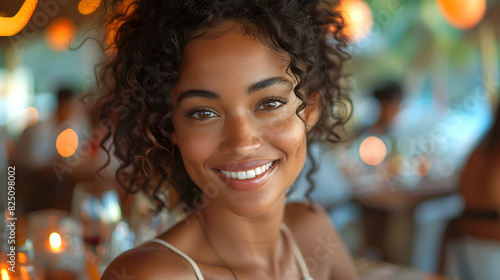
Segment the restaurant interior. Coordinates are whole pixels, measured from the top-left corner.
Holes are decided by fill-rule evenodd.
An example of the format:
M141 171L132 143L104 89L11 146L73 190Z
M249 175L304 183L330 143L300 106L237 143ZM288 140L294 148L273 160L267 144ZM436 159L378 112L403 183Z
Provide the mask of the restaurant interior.
M303 170L287 197L288 201L307 201L308 196L323 207L348 248L360 279L435 279L500 280L500 99L499 88L500 0L341 0L337 9L343 12L350 40L347 50L352 58L345 65L346 76L343 81L350 98L345 107L351 115L338 144L313 144ZM1 0L0 5L0 190L0 209L4 218L0 219L0 279L99 279L105 268L116 256L153 238L182 219L184 214L176 206L178 196L174 187L169 189L166 207L158 213L146 194L126 195L116 181L115 172L119 162L111 155L109 166L100 170L109 158L99 145L105 134L101 127L91 120L89 110L94 97L83 98L95 85L94 67L103 57L113 55L112 49L103 50L102 42L111 39L114 31L111 26L103 35L93 25L100 16L101 0ZM312 177L316 187L309 194L307 174L314 164L318 168ZM15 258L16 272L8 269Z

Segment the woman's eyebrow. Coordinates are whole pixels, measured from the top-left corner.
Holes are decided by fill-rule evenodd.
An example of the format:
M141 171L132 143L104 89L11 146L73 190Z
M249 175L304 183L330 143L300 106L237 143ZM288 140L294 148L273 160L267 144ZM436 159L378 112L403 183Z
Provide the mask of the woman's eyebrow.
M289 80L283 77L272 77L257 82L249 86L247 90L247 94L251 94L255 92L275 85L280 85L288 87L293 87L293 83ZM192 89L181 93L177 100L177 106L183 100L187 98L199 97L203 98L214 99L220 99L220 97L217 93L206 90Z
M187 98L199 97L203 98L214 99L220 99L220 96L217 94L213 92L205 90L192 89L181 93L178 98L176 103L178 104L176 105L180 104L181 101Z
M253 84L247 89L247 93L250 94L256 91L257 91L270 87L274 85L283 85L289 87L293 87L293 83L289 80L283 77L272 77L257 82Z

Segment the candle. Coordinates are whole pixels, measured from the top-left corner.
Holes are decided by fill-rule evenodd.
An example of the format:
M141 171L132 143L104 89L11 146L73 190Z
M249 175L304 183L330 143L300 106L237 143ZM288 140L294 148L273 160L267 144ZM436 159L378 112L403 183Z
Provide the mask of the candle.
M61 248L62 241L61 236L56 232L52 232L49 237L49 241L50 247L51 252L55 253L59 253L61 251L62 247Z
M9 280L10 278L6 269L2 268L4 269L1 269L1 279L4 280Z

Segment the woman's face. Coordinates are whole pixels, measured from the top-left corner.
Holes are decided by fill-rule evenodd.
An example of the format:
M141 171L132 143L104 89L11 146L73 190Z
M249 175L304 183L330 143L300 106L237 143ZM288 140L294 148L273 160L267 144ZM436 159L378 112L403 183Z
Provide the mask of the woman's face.
M295 114L300 101L293 92L295 82L286 72L288 61L287 55L270 49L258 41L242 34L239 29L235 29L213 39L196 39L187 44L178 86L171 92L176 107L173 115L174 131L171 136L174 142L179 147L185 167L191 179L203 192L209 203L219 203L239 216L255 216L265 213L278 199L283 197L303 167L306 154L306 124ZM308 124L314 124L317 118L317 106L309 104L301 114Z

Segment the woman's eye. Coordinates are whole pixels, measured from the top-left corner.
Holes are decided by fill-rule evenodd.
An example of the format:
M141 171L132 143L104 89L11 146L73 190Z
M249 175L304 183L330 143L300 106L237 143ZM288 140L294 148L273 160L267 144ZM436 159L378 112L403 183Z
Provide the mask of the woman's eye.
M201 120L207 120L211 118L219 116L217 114L209 110L198 110L187 115L190 117Z
M264 102L256 109L259 110L271 110L276 109L285 104L284 102L276 100L269 100Z

